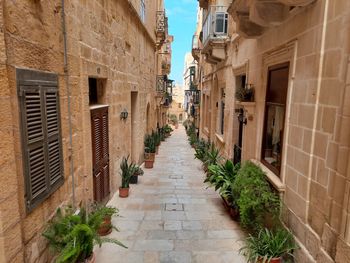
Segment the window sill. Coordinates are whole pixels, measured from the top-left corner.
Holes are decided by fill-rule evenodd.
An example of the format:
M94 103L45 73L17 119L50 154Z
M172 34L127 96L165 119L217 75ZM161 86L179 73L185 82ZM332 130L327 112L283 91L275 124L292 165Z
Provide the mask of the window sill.
M276 190L280 192L284 192L285 190L285 185L278 176L277 176L269 169L263 164L259 161L254 159L251 159L252 162L260 167L266 175L271 184L273 185Z
M225 144L225 142L223 137L224 136L217 133L215 133L216 138L223 144Z

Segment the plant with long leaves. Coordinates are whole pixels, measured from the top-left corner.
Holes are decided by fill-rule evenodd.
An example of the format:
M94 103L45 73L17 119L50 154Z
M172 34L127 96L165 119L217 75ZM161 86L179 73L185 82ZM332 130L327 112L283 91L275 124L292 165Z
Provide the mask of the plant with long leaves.
M97 230L101 225L104 219L103 213L87 213L86 209L82 208L75 213L72 207L68 207L63 210L61 208L57 209L56 214L52 220L49 223L43 234L43 235L49 242L51 248L58 252L58 256L55 261L56 263L83 262L91 256L93 252L93 248L95 244L100 246L104 243L112 243L127 248L125 245L116 239L100 237Z
M122 178L121 188L129 188L129 185L131 177L134 175L137 170L137 166L136 164L132 162L129 165L129 156L125 157L123 157L123 158L120 165L121 170L120 174Z
M145 136L144 145L145 149L145 153L155 153L156 151L156 144L153 136L151 135L147 135Z
M246 238L244 246L240 249L240 253L242 254L247 258L248 262L259 262L266 263L270 262L274 258L279 258L284 256L288 256L293 257L293 251L298 248L294 240L293 236L291 232L283 228L279 228L276 230L270 230L266 228L261 228L256 236L250 235Z
M197 143L195 151L195 158L201 160L203 162L209 149L211 144L203 139L200 139Z
M220 163L223 159L223 158L220 153L220 150L217 148L216 147L214 143L212 143L208 151L207 151L203 161L203 166L205 171L207 171L208 167L211 165L215 165Z

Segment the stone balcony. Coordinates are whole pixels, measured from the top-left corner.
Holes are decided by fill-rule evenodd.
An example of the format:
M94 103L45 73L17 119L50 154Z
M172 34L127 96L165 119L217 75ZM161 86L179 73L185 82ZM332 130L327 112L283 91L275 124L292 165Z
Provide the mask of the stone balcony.
M203 37L202 42L203 44L202 53L206 55L205 58L208 63L215 64L225 59L226 57L226 45L229 41L228 30L228 19L227 6L209 6L208 9L207 15L204 19L203 26Z
M199 37L198 35L193 35L192 42L192 54L193 58L197 61L199 61L201 48Z
M256 38L260 36L270 27L277 26L281 24L289 18L297 13L304 7L316 1L314 0L254 0L250 1L242 0L235 0L229 5L228 11L235 21L237 26L237 33L246 38Z
M168 29L168 20L165 14L165 11L157 11L156 16L157 16L156 23L156 30L157 46L161 46L163 44L167 37Z

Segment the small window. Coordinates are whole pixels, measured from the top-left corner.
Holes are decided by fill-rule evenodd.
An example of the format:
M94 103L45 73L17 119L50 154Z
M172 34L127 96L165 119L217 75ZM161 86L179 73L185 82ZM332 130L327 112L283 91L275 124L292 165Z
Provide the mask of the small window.
M280 174L282 154L284 125L286 105L289 74L289 63L279 65L269 68L268 73L268 82L266 94L265 114L262 147L262 162L277 175Z
M226 13L221 12L217 12L216 14L215 29L215 33L218 34L227 34L228 18L228 14Z
M145 23L146 15L146 9L145 0L140 0L140 17L143 23L144 21Z
M181 108L182 106L182 104L180 103L178 103L178 108Z
M29 212L40 204L63 184L64 179L62 149L59 99L58 82L58 78L56 74L47 73L29 70L17 69L16 74L18 86L17 87L19 99L21 124L22 149L23 155L25 190L26 207Z

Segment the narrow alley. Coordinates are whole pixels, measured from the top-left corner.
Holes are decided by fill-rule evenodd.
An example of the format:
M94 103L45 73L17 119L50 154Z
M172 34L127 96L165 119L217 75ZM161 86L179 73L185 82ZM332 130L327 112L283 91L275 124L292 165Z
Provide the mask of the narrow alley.
M121 262L126 263L133 262L137 263L176 262L181 263L194 262L203 263L208 262L212 263L229 262L240 263L246 262L238 252L243 234L238 224L232 220L224 209L220 196L211 189L207 189L207 185L203 183L204 173L199 160L194 159L194 151L188 143L184 127L180 126L162 145L156 159L154 169L145 169L145 174L140 178L138 184L131 187L130 196L125 199L119 198L117 193L108 204L119 207L121 217L113 218L112 223L120 228L120 232L114 231L108 236L121 240L129 249L125 249L111 244L105 244L96 250L96 262Z

